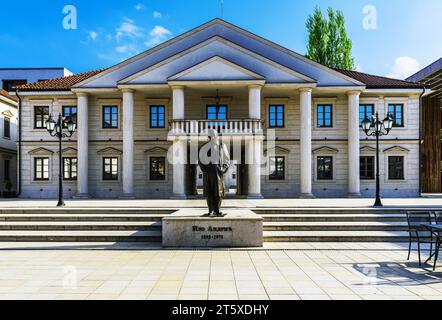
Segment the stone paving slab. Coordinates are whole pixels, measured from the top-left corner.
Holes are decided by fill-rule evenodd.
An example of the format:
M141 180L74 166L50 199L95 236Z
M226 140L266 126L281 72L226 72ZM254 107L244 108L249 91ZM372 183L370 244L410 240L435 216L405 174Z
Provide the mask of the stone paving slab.
M0 251L0 299L17 299L106 300L110 299L129 300L276 300L396 300L400 299L427 300L440 300L442 296L442 265L433 273L429 264L420 269L417 263L417 256L414 252L410 261L406 261L407 251L402 244L358 243L298 243L295 248L289 249L286 244L278 244L281 249L265 248L261 250L161 250L133 244L125 244L127 250L85 250L91 244L84 244L84 250L61 250L51 244L53 250L37 250L36 244L28 244L27 250L17 250L12 243L9 249ZM7 244L1 243L2 248L7 248ZM78 242L77 247L83 246Z

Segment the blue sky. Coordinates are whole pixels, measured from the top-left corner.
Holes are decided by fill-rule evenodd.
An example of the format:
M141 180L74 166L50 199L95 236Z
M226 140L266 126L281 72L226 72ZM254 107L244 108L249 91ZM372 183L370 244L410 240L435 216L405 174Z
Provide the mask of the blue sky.
M0 12L0 67L43 67L64 66L76 73L113 65L124 59L197 26L220 15L220 0L87 0L43 0L37 1L23 0L19 1L5 1ZM440 58L442 53L442 0L417 0L312 0L308 1L288 0L224 0L224 19L250 31L289 48L302 54L306 52L307 36L305 21L316 5L325 10L329 6L344 11L348 31L354 46L353 52L359 69L364 72L397 77L404 77ZM76 31L63 29L63 7L72 4L77 8L78 18ZM364 9L376 10L376 29L364 28Z

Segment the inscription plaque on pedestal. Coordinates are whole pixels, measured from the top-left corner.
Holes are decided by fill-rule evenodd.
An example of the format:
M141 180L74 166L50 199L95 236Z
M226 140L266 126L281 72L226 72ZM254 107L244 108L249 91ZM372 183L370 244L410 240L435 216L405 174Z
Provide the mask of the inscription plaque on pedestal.
M224 210L224 216L220 217L215 217L207 215L207 210L201 209L183 209L163 219L163 247L198 248L215 248L262 247L263 243L263 218L257 215L250 210L244 209L228 209Z

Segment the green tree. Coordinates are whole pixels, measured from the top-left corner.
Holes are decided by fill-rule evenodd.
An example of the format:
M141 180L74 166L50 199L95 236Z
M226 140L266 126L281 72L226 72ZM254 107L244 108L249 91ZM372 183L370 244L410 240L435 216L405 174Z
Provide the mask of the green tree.
M355 67L355 62L352 56L352 42L349 38L346 31L344 14L340 11L335 11L331 8L328 9L328 17L324 17L320 9L316 7L313 15L310 15L306 24L309 34L309 41L306 56L311 59L328 67L347 70L353 70Z

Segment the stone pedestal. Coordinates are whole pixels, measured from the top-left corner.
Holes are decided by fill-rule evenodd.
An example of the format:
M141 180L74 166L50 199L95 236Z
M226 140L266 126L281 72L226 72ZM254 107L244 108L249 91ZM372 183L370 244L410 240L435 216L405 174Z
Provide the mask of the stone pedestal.
M208 217L206 209L183 209L163 219L163 247L186 248L236 248L259 247L263 247L263 218L249 210L243 209L226 209L222 210L225 216L221 217Z

